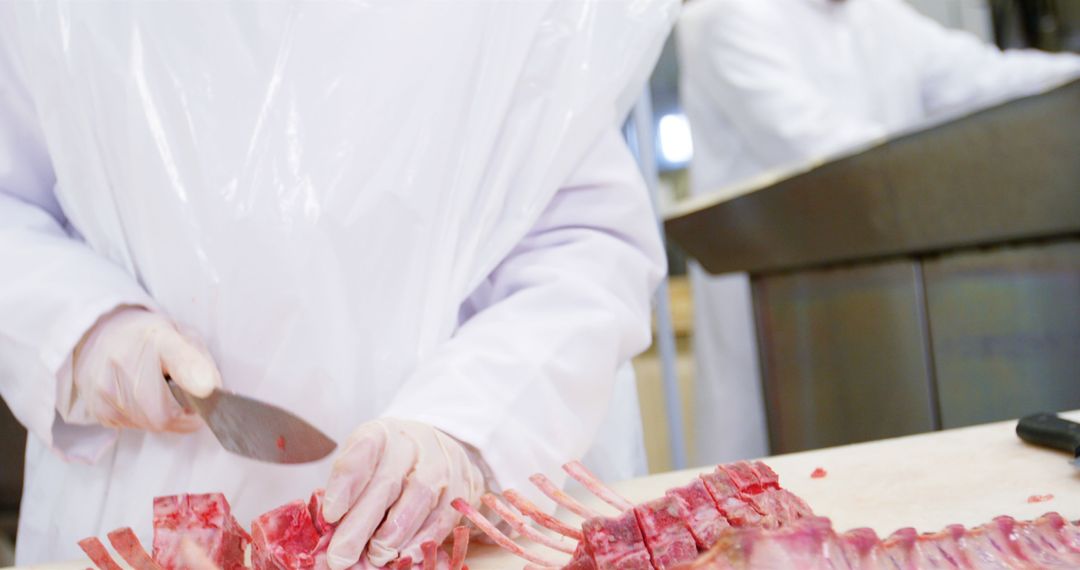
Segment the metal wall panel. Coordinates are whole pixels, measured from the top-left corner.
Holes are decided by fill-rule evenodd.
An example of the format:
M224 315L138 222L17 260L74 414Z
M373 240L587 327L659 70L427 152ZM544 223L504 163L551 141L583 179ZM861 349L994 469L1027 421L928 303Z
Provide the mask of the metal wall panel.
M924 271L943 426L947 428L1018 417L1029 413L1080 408L1080 240L950 255L924 262Z
M783 453L934 430L935 407L930 366L926 356L925 322L919 318L924 304L917 285L920 280L918 266L911 261L756 277L752 283L772 452Z

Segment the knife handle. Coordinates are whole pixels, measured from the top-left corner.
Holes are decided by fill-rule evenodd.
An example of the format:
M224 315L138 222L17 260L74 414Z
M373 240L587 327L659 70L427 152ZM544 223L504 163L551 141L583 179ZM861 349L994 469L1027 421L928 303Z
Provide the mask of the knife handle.
M1042 413L1028 416L1019 420L1016 430L1018 436L1024 441L1041 446L1067 451L1077 457L1080 450L1080 424L1063 419L1054 414Z

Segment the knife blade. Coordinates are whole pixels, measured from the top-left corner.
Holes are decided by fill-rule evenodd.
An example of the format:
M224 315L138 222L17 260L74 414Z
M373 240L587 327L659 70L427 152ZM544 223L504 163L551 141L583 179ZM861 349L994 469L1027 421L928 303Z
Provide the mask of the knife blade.
M1073 456L1072 464L1080 469L1080 424L1061 418L1055 414L1045 413L1040 413L1020 418L1016 430L1017 434L1022 440L1033 444L1069 452Z
M226 391L215 389L207 398L199 398L185 391L167 376L166 381L173 395L181 405L201 416L216 438L226 450L242 456L266 462L281 464L296 464L316 461L329 455L336 447L336 443L318 429L291 413L273 405Z

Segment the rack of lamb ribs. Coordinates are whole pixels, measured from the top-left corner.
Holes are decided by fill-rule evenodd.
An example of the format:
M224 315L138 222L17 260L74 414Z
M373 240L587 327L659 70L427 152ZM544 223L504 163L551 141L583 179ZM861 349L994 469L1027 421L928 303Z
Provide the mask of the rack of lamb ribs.
M618 513L604 516L569 496L541 473L529 479L547 497L584 521L575 526L554 517L513 489L482 497L483 506L522 537L557 553L540 554L505 535L495 524L467 502L457 499L452 505L479 530L504 549L525 560L528 570L729 570L772 569L823 570L1014 569L1080 569L1080 525L1052 512L1028 522L1002 516L971 530L955 524L939 532L921 534L907 527L883 539L867 528L838 533L827 518L816 516L806 502L780 486L778 475L764 463L744 461L721 465L657 499L636 505L615 493L577 462L566 463L563 470ZM252 570L325 570L325 553L335 527L321 517L322 491L316 491L307 502L295 500L256 518L250 535L236 522L224 497L219 494L161 497L155 500L153 555L147 554L129 527L107 534L116 552L136 570L243 569L245 548L250 544ZM453 531L448 554L431 541L423 546L423 560L400 559L389 564L392 569L462 570L471 530L461 525ZM120 570L99 540L90 537L79 543L100 570ZM369 570L371 566L357 565L355 570Z
M551 516L513 490L484 496L483 503L523 536L570 557L559 561L523 548L486 520L477 510L460 500L453 505L498 545L531 563L525 567L532 570L740 570L765 569L824 570L1010 569L1080 569L1080 524L1068 522L1058 513L1049 513L1033 521L1017 521L1010 517L997 517L991 522L970 530L955 524L939 532L920 534L912 528L900 529L882 541L870 528L837 533L827 518L816 517L805 502L780 486L776 473L762 462L724 464L685 485L665 492L664 497L638 505L630 503L589 473L579 462L566 463L564 471L604 502L619 510L615 516L601 516L561 491L542 475L532 476L531 482L558 505L585 519L577 529ZM557 540L528 524L527 518L563 537Z

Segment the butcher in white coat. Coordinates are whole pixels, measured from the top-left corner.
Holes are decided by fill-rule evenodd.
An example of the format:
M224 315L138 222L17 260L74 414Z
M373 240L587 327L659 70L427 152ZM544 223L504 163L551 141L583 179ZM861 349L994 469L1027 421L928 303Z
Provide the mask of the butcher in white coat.
M191 2L87 2L59 0L0 4L0 394L30 433L16 557L21 564L78 558L77 539L128 525L148 541L154 495L223 491L241 522L325 485L327 518L340 521L327 560L335 570L363 560L378 566L418 552L422 540L443 538L458 518L448 503L457 496L476 501L486 485L527 487L526 476L539 471L558 477L560 463L584 455L601 431L624 442L622 455L605 448L614 470L629 470L641 432L632 377L616 383L617 370L649 343L650 296L663 271L664 258L645 187L617 129L650 71L679 6L674 0L619 1L316 3ZM182 411L164 388L165 373L190 392L204 394L218 386L281 406L310 421L341 444L336 457L303 466L264 465L227 453L200 422Z
M681 97L691 126L695 154L691 170L692 194L724 193L740 182L772 170L797 166L943 116L960 113L1006 99L1035 93L1080 75L1080 56L1015 50L1003 52L968 33L946 29L899 0L695 0L686 5L677 28L681 73ZM696 460L704 464L767 454L768 443L748 279L740 274L709 276L697 265L690 266L695 308L696 402L702 411L695 414Z

